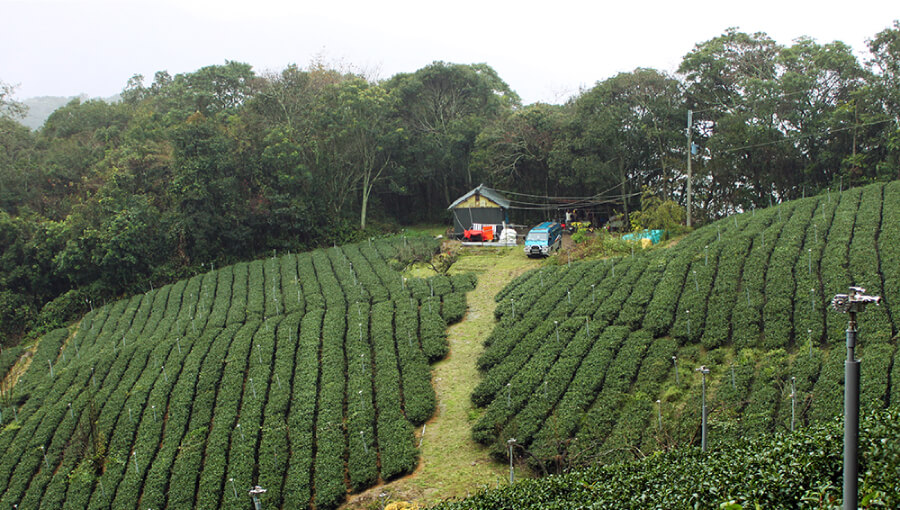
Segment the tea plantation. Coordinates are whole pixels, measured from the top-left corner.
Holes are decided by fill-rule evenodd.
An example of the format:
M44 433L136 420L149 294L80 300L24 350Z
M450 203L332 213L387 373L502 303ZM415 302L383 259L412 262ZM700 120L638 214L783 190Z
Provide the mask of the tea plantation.
M855 284L885 298L881 306L870 306L860 317L858 356L862 359L862 406L869 411L900 402L900 363L896 340L900 319L900 181L825 194L733 216L700 228L671 247L614 259L549 266L521 275L497 295L496 325L478 362L484 376L471 398L483 411L473 429L474 439L491 447L496 457L507 459L507 440L516 439L513 455L530 463L539 473L550 473L589 463L627 460L700 441L701 379L697 367L708 366L709 441L712 446L743 438L761 437L831 419L842 413L846 315L829 310L831 298Z
M863 412L872 419L865 424L863 462L875 469L896 469L897 450L880 439L897 434L896 405L900 402L900 363L896 340L900 322L900 189L899 181L825 194L733 216L702 227L671 246L613 259L544 266L517 277L496 296L495 326L477 363L483 376L472 394L472 437L505 462L512 438L514 462L527 463L537 474L568 473L445 504L447 508L567 508L573 506L714 507L731 502L780 507L829 504L839 495L839 416L842 411L846 316L829 310L830 298L856 284L885 299L859 316ZM350 494L413 471L419 462L414 429L431 417L437 404L429 364L447 355L446 327L463 317L474 277L467 275L405 280L400 272L408 261L437 252L438 241L398 237L233 265L95 309L74 326L44 335L33 352L11 349L0 356L3 375L21 358L31 363L0 402L0 508L248 508L250 487L263 486L265 508L335 508ZM871 471L861 483L873 504L895 505L896 483ZM709 455L699 455L701 365L708 367Z
M513 485L482 491L466 499L445 502L433 508L440 510L482 509L503 510L593 508L661 509L692 508L735 510L757 508L840 508L842 461L842 423L838 420L814 425L791 434L781 433L765 438L743 438L730 445L714 447L702 454L699 448L686 448L664 453L659 452L643 460L606 465L544 478L518 481ZM900 467L900 410L895 406L889 409L872 412L862 418L860 426L860 505L865 508L897 508L900 503L897 475Z
M471 275L403 280L399 269L417 254L432 255L438 248L437 241L399 237L233 265L98 308L71 329L54 330L41 339L25 373L0 404L0 508L248 508L247 490L258 484L268 489L263 501L268 508L334 508L352 492L412 471L418 463L413 427L426 421L436 409L429 364L447 354L446 325L462 318L466 307L464 293L475 286ZM4 375L11 364L3 357Z

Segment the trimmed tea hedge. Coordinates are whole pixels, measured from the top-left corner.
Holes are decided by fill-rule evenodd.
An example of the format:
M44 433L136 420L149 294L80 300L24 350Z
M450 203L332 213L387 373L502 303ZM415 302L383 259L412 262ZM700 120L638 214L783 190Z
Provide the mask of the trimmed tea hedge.
M447 353L446 326L466 314L465 293L475 287L473 275L403 280L399 269L419 255L438 251L436 240L398 237L237 264L103 306L86 315L75 328L52 331L40 339L29 368L14 389L10 404L0 404L0 504L25 508L244 508L251 504L246 490L257 484L266 487L265 507L335 509L349 493L414 470L419 460L412 428L428 419L436 409L429 364ZM5 353L0 367L6 372L22 351Z

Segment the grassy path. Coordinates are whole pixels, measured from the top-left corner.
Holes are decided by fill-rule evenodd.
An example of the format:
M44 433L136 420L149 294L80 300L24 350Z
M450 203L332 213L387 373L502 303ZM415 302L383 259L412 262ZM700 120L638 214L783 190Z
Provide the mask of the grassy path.
M446 498L464 496L486 485L495 485L508 477L508 467L491 460L485 448L475 443L471 438L472 415L474 411L470 396L480 378L475 363L483 348L483 342L493 327L494 297L511 279L527 270L539 266L539 261L526 258L520 248L488 250L461 256L451 272L475 272L478 277L477 288L467 295L468 311L463 320L449 328L448 336L450 351L448 357L433 366L432 376L437 396L437 410L435 416L426 424L419 467L412 475L378 486L358 495L351 496L345 508L380 508L379 495L384 494L384 502L401 500L415 502L421 505L434 503Z

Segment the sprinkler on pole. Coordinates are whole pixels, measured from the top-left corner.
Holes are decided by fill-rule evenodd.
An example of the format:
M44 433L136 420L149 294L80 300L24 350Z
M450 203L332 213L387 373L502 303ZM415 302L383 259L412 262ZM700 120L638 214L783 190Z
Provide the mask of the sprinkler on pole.
M791 429L790 427L791 432L794 432L795 424L795 402L796 398L795 383L795 377L791 376L791 395L790 393L791 400Z
M661 405L661 400L657 398L656 402L658 406L658 428L661 433L662 430L662 426Z
M691 326L690 319L690 310L686 310L687 322L687 334L689 338L691 335L691 331L690 324Z
M710 371L705 365L696 369L696 371L700 372L702 376L702 405L701 428L701 450L705 453L707 445L707 418L706 395L706 376Z
M514 438L510 438L507 442L509 450L510 474L510 483L511 485L514 481L513 455L513 447L516 443L516 440Z
M860 363L855 357L855 351L857 340L857 314L864 311L866 305L870 303L880 304L881 297L865 295L865 289L857 286L849 286L849 294L838 294L834 296L831 305L835 311L850 314L846 334L847 359L845 363L844 427L843 478L843 501L844 509L856 509L858 505L858 452L859 420Z

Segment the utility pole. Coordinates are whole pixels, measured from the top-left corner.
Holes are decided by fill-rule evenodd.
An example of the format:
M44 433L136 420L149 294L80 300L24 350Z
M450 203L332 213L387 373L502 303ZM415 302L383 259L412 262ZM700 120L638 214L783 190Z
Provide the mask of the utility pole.
M687 139L687 192L686 215L686 223L688 227L692 227L692 208L691 204L692 198L692 118L692 110L688 110L687 119L686 137Z
M843 479L843 506L845 510L858 508L858 452L859 418L860 361L855 358L855 352L857 331L857 313L864 311L865 305L869 303L879 304L882 297L864 295L865 289L855 286L849 286L850 294L836 294L832 301L832 308L836 311L850 314L846 336L847 358L845 365L844 426Z

